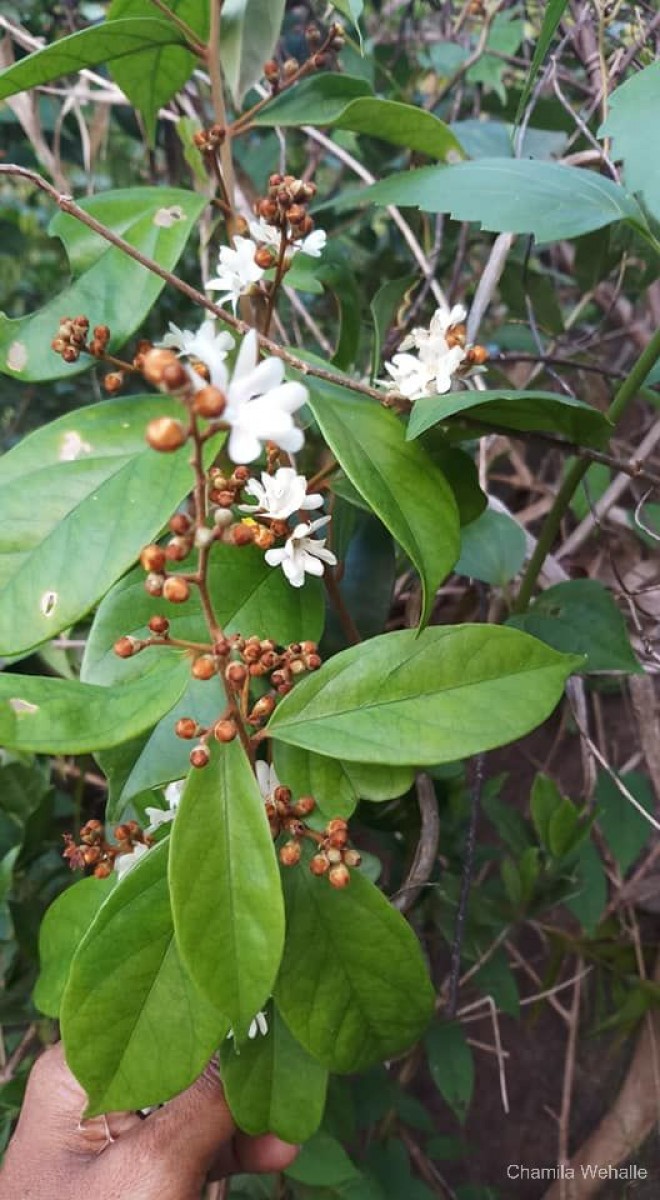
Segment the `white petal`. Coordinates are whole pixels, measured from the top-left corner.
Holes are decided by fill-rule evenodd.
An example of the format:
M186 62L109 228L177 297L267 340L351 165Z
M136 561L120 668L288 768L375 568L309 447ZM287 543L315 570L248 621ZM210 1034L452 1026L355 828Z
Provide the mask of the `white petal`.
M316 509L322 506L324 502L324 498L322 494L314 493L305 496L299 506L303 510L311 510Z
M303 571L317 577L321 577L324 573L324 565L319 558L312 555L303 549L302 556Z
M282 568L288 581L293 587L298 588L302 587L304 583L304 567L303 558L300 554L290 557L284 557L282 563Z
M281 565L285 557L285 552L284 548L271 548L265 552L265 560L268 565L276 567Z
M228 455L233 462L242 464L251 462L259 457L262 448L259 440L249 429L235 424L230 432L227 448Z
M241 342L235 364L232 380L232 384L236 382L253 370L257 362L258 342L256 331L251 329Z
M309 532L314 532L324 527L329 524L331 517L329 516L324 516L309 523L308 528Z
M279 386L274 387L271 383L268 389L270 402L285 411L292 413L296 411L307 402L309 394L308 389L302 384L293 381L284 383ZM280 360L266 360L266 362L276 361Z
M172 782L165 787L164 792L165 798L170 809L175 811L178 807L182 797L185 784L185 779L180 779Z
M134 846L132 851L118 856L115 861L115 870L120 881L134 867L142 856L148 852L148 847L143 844L139 843Z
M337 565L337 559L335 554L320 543L316 543L308 541L305 546L305 551L309 554L311 554L329 565Z
M258 760L255 764L255 771L258 785L261 793L264 799L268 797L271 791L270 782L270 769L269 764L262 760Z

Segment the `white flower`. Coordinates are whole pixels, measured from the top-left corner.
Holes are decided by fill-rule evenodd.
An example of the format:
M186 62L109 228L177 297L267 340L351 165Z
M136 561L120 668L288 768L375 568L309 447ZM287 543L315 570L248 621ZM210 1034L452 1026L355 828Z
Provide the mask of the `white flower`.
M244 338L239 350L231 380L224 369L211 382L227 395L227 406L222 417L230 426L228 453L233 462L249 463L260 455L263 443L270 441L289 453L296 453L304 444L304 434L294 423L292 414L306 402L308 395L307 389L298 382L284 382L284 365L280 359L273 357L257 362L258 342L256 332L252 329Z
M145 813L150 823L145 832L152 833L163 824L171 822L175 817L183 792L185 780L181 779L170 783L164 790L165 799L168 805L168 809L152 806L145 807Z
M263 799L266 800L270 797L276 788L280 786L280 781L276 773L274 766L262 760L258 760L255 764L255 769L257 781Z
M294 468L284 467L279 469L272 475L262 471L261 482L251 478L243 490L256 498L258 505L239 505L240 511L247 513L260 513L274 520L285 520L298 510L311 510L319 508L324 502L321 494L306 495L307 482L304 476L296 474Z
M234 247L227 246L220 249L218 263L218 275L206 284L207 290L216 290L224 293L218 298L221 305L229 299L235 314L239 297L253 284L262 279L265 271L255 263L254 255L257 249L255 242L248 238L237 236L234 239Z
M316 258L321 256L326 246L327 240L327 235L325 230L317 229L308 234L299 245L294 247L295 250L300 250L303 254Z
M399 353L394 355L392 360L384 364L385 368L391 377L396 390L409 399L414 400L430 394L432 389L432 376L427 366L414 355L406 353ZM386 381L391 388L393 385Z
M313 540L309 535L329 523L330 517L322 517L311 523L302 523L297 525L283 547L268 550L264 556L269 566L281 566L287 579L292 586L298 588L303 586L305 573L320 577L324 572L324 564L335 565L337 560L334 554L325 547L325 539Z
M253 1040L260 1034L264 1036L268 1035L268 1023L266 1015L263 1011L259 1011L252 1020L248 1029L248 1039ZM227 1039L235 1039L234 1029L230 1029L227 1035ZM238 1054L238 1047L236 1051Z
M390 362L385 362L385 367L392 379L397 390L411 400L434 394L443 394L451 390L454 376L467 357L464 345L447 342L447 334L452 328L463 323L467 314L463 306L458 305L449 310L438 308L431 320L429 328L415 327L401 342L401 353L395 354ZM406 352L414 348L418 351L418 357Z
M464 322L467 316L467 312L463 305L456 305L450 310L438 308L431 319L429 329L421 327L415 327L401 342L400 350L404 351L413 347L419 350L424 362L447 352L449 348L446 341L446 335L449 329Z
M137 863L148 851L149 847L142 843L136 843L131 851L118 855L115 861L115 871L120 881Z
M290 246L287 251L290 258L299 251L311 257L320 257L326 247L327 235L325 230L317 229L308 234L301 242ZM278 252L281 244L281 231L276 227L269 224L261 217L258 221L251 222L249 227L251 236L255 242L259 242Z
M251 237L255 242L263 244L275 250L279 250L281 242L281 231L275 226L271 225L262 218L257 221L252 221L248 224Z
M216 333L214 319L206 319L196 332L182 330L173 323L169 322L169 333L161 340L160 346L177 350L180 354L200 360L213 372L225 359L234 346L234 338L227 332Z

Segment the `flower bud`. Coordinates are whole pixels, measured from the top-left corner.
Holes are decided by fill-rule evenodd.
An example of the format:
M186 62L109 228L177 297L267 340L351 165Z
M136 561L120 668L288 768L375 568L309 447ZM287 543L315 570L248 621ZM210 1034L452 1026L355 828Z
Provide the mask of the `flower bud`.
M144 587L148 594L155 597L162 597L164 588L165 578L161 573L152 572L145 578Z
M91 866L97 864L101 857L101 849L97 846L88 846L82 852L82 857L86 866Z
M213 649L215 655L222 658L227 657L230 652L231 646L229 640L225 637L221 637L215 643Z
M274 264L275 260L275 256L270 248L266 246L260 246L256 251L254 257L255 264L264 270L270 269Z
M166 367L181 365L172 350L161 348L152 348L144 355L143 370L143 374L146 380L156 386L160 386L163 380L163 372Z
M362 858L359 852L354 849L350 848L345 850L343 858L344 863L349 867L359 867L362 861Z
M279 80L279 67L277 63L273 58L264 62L263 71L264 76L269 82L273 82Z
M267 222L271 223L278 215L278 208L276 203L272 199L266 198L259 202L257 210L259 216L263 217Z
M218 507L213 512L213 520L216 527L223 529L227 528L233 521L233 514L230 508L226 507Z
M188 542L180 538L175 537L170 542L165 549L165 557L168 562L181 562L187 557L190 551L190 546Z
M225 394L219 389L211 385L207 385L195 393L192 402L193 411L201 417L209 419L220 417L225 410L227 401Z
M312 857L309 863L309 870L315 875L319 876L328 872L330 865L326 856L322 853L318 853Z
M300 861L301 855L301 848L299 842L291 840L284 844L279 851L279 859L282 865L290 867L295 865Z
M170 576L165 581L163 585L163 597L167 600L173 603L183 603L189 598L190 592L189 586L187 581L179 576Z
M326 856L330 864L335 865L339 864L343 861L343 856L340 849L331 846L325 850Z
M65 345L65 346L61 353L61 356L64 361L69 364L75 363L80 358L80 351L71 345Z
M246 668L242 663L232 662L227 667L225 671L225 678L227 682L233 689L237 690L241 688L245 682L248 674Z
M93 328L93 335L95 339L103 343L107 344L110 339L110 328L106 325L98 325Z
M196 736L198 728L197 723L193 718L188 717L184 717L177 720L174 729L176 736L185 740L189 740Z
M273 799L278 805L282 805L288 810L292 797L291 789L282 785L278 785L274 790L273 795Z
M312 796L305 795L300 797L294 806L293 811L295 815L302 818L310 815L316 806L316 802Z
M231 540L234 545L238 547L248 545L253 543L255 539L255 526L249 525L243 522L233 526L231 530Z
M474 345L467 353L466 357L469 364L477 366L482 365L488 360L489 356L488 350L484 347L480 345Z
M108 878L112 872L112 866L106 861L100 863L95 869L93 873L94 877L102 879L104 878Z
M175 513L168 523L170 531L175 535L182 536L186 534L190 531L192 524L190 517L184 513Z
M297 225L304 221L307 215L305 208L299 204L294 204L288 211L288 219L291 225Z
M247 718L250 723L254 723L268 718L274 710L276 702L274 696L270 695L265 695L256 702Z
M316 670L320 668L322 664L322 660L318 654L310 654L305 656L304 661L305 664L309 670Z
M275 537L271 530L265 526L258 524L253 529L253 542L258 548L265 551L269 549L274 545Z
M216 665L213 658L209 655L202 655L195 660L192 666L191 672L194 678L205 681L213 678L216 673Z
M104 389L108 394L112 395L116 394L120 391L124 381L124 373L119 371L109 373L104 377L103 384Z
M199 769L205 767L208 763L210 759L210 752L205 744L200 744L191 750L189 757L190 762L192 766Z
M237 735L237 726L233 719L225 718L217 721L213 728L213 734L216 740L223 744L229 743L235 739Z
M165 565L166 557L164 549L156 544L151 544L144 547L140 554L140 561L141 565L145 571L158 573L162 571Z
M331 867L328 873L328 879L330 884L337 889L342 889L350 884L350 873L348 869L342 862Z
M285 78L290 79L297 73L300 68L300 64L296 58L290 57L284 62L282 70Z
M166 617L159 615L155 615L148 621L148 627L150 631L158 635L166 635L169 631L169 621Z
M195 530L194 541L194 546L199 549L202 549L210 546L215 539L217 530L208 528L207 526L200 526Z
M115 654L121 658L129 658L139 651L140 647L140 643L135 638L128 636L124 636L115 641L113 649Z
M167 453L174 452L184 444L187 438L186 430L181 422L171 417L161 417L151 421L147 427L146 436L147 443L155 450Z

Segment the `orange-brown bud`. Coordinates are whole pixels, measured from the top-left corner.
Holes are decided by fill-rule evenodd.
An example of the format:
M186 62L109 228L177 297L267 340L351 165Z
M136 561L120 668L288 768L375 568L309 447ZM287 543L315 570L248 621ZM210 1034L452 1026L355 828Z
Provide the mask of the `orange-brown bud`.
M267 719L274 711L276 702L274 696L270 695L265 695L256 701L248 717L248 721L251 723Z
M173 351L168 349L154 347L145 353L143 364L143 374L146 380L156 386L160 386L163 380L163 372L166 367L171 366L181 365Z
M340 849L345 847L348 842L348 831L339 829L328 836L328 842L331 847Z
M159 573L152 572L145 578L144 587L148 594L155 597L162 597L164 587L165 577Z
M236 738L238 730L235 722L231 719L226 718L220 720L214 725L213 734L216 740L223 744L229 743Z
M80 356L80 351L71 345L65 345L65 346L61 353L61 356L66 363L71 364L77 361Z
M210 655L202 655L193 662L192 669L192 673L193 677L199 680L210 680L216 673L216 664Z
M299 798L293 809L295 815L302 818L308 816L316 808L316 803L313 797L306 795Z
M303 206L299 204L294 204L288 211L288 219L291 225L297 225L304 221L307 215L307 214Z
M354 849L350 848L345 850L343 858L344 863L349 867L359 867L362 861L362 858L359 852Z
M309 863L309 870L315 875L319 876L328 872L330 865L327 857L322 852L312 857Z
M343 862L331 867L328 873L328 879L330 884L337 889L342 889L350 884L350 872Z
M112 867L110 863L106 861L100 863L95 869L93 873L94 876L101 879L109 877L112 872Z
M290 80L297 73L300 68L300 64L296 58L290 57L284 62L282 70L285 78Z
M98 325L93 328L93 337L99 341L107 344L110 338L110 328L106 325Z
M445 342L450 349L457 346L464 347L466 339L467 333L466 327L464 323L459 323L447 328L445 335Z
M246 668L242 663L232 662L227 667L225 671L225 678L227 682L233 689L237 690L241 688L245 682L248 674Z
M163 595L165 599L173 603L184 603L189 597L190 593L190 589L187 581L179 576L171 576L165 580L163 587Z
M248 481L252 475L249 467L245 465L238 465L233 471L230 482L234 483L237 485L241 485Z
M196 768L202 768L206 766L210 759L210 752L205 744L201 744L190 751L189 759L192 766Z
M266 246L261 246L256 251L254 257L255 264L264 270L270 269L274 264L275 260L275 256L270 248Z
M161 385L167 392L177 392L190 386L188 375L182 363L178 360L165 365L162 371ZM142 368L144 374L144 362Z
M175 735L185 740L189 740L196 736L198 727L196 722L193 718L187 717L178 719L174 728Z
M488 350L484 346L478 345L474 345L467 353L467 361L472 365L478 366L483 364L488 360L489 356Z
M291 802L292 796L291 789L283 785L279 785L274 789L273 798L277 805L283 806L287 810Z
M124 379L124 372L110 372L104 377L103 384L104 389L108 394L113 395L118 393L123 385Z
M140 646L136 639L129 636L124 636L115 641L113 649L115 654L121 658L128 658L134 655L139 650Z
M151 421L147 427L146 438L149 445L155 450L167 453L174 452L185 443L187 436L186 430L181 422L171 417L161 417Z
M101 849L97 846L88 846L82 852L82 857L86 866L91 866L97 864L101 857Z
M155 615L148 621L148 627L152 633L159 635L166 635L169 630L169 622L166 617L159 615Z
M279 859L282 865L289 867L294 866L300 861L301 855L301 848L299 842L295 841L289 841L282 846L279 851Z
M318 654L310 654L305 656L304 660L305 664L309 670L316 670L320 668L322 664L322 660Z
M278 216L278 207L274 200L266 198L259 202L257 209L258 214L270 223Z
M251 544L255 541L255 527L242 522L233 526L231 530L231 540L235 546L239 547Z
M275 81L279 79L279 67L277 63L273 58L264 62L263 71L264 77L271 82Z
M181 538L175 537L170 542L165 549L165 557L168 562L179 562L184 560L188 555L190 551L190 546L189 542Z
M333 818L327 823L325 832L330 835L339 831L346 831L348 827L347 821L343 818Z
M271 530L265 526L258 524L253 529L253 542L260 550L269 550L274 544L275 540L275 536Z
M140 554L140 562L143 569L149 572L161 572L165 565L166 559L165 550L161 547L155 544L150 544L143 548Z
M225 410L227 401L224 392L213 386L207 385L194 394L193 401L193 409L196 414L204 418L210 419L220 417Z
M213 648L216 656L223 658L227 656L230 652L231 646L229 641L225 636L216 641Z
M170 530L174 535L182 536L186 534L190 531L192 524L190 517L184 513L177 513L173 515L168 524Z

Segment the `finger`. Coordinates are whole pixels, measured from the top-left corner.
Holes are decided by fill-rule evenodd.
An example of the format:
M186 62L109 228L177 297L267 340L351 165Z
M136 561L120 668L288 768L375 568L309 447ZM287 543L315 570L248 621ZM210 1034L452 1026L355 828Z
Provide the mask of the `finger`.
M273 1134L252 1136L238 1131L228 1144L214 1157L210 1172L210 1178L216 1180L236 1173L278 1173L287 1169L298 1155L300 1147L283 1141Z
M214 1156L230 1143L236 1128L225 1099L216 1065L211 1063L197 1081L183 1093L170 1101L145 1121L138 1135L149 1139L155 1153L165 1153L177 1158L183 1155L196 1171L202 1169L205 1175Z

